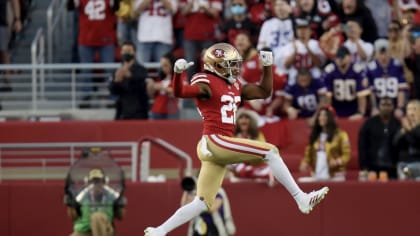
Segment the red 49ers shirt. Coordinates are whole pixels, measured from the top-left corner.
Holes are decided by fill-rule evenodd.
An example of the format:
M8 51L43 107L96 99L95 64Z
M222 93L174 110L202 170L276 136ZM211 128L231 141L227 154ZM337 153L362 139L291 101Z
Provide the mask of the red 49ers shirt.
M112 45L116 43L116 17L112 8L114 4L114 0L74 0L75 6L79 8L79 29L78 44L86 46L99 46Z

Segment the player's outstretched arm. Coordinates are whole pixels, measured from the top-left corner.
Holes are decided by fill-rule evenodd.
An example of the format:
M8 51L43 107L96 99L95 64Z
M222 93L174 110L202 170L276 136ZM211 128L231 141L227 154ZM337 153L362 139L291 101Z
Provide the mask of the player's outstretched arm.
M263 65L263 77L260 83L258 84L246 84L242 89L242 97L247 100L258 99L264 99L270 96L271 96L272 91L273 77L272 72L273 56L272 52L266 51L260 51L259 54L260 59Z
M174 94L176 97L185 98L189 98L198 97L202 98L209 97L211 96L211 92L209 87L207 85L198 83L199 84L189 85L184 85L181 75L183 73L195 63L193 62L188 62L184 59L179 59L175 62L174 69Z

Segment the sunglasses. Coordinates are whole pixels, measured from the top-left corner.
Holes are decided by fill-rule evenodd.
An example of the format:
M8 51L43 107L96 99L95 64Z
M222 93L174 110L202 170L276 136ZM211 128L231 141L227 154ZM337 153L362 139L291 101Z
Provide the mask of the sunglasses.
M388 28L388 31L391 32L397 32L400 30L397 28Z

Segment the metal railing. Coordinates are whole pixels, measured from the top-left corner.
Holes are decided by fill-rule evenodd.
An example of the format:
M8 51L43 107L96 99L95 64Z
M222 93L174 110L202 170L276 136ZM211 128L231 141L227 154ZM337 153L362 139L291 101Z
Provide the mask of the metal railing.
M47 58L49 63L53 63L54 61L53 55L60 55L54 53L56 47L63 43L68 35L67 17L66 2L65 0L52 0L48 8L46 13L47 17L47 40L48 54Z
M139 173L141 182L147 182L148 180L150 169L150 159L151 143L170 154L179 160L180 164L179 173L179 177L182 178L186 176L192 176L192 158L185 152L173 145L162 139L153 137L144 137L139 141L140 145L140 164Z
M32 42L31 47L31 51L32 73L32 78L37 78L38 72L40 78L45 78L45 76L44 69L38 70L36 69L37 65L43 65L44 63L45 53L45 40L43 30L42 28L39 28L33 41ZM37 79L32 79L32 107L35 111L37 107L36 99L37 89ZM41 87L41 94L43 94L45 89L44 80L41 80L40 89Z
M24 177L28 178L28 175L35 179L40 177L45 181L48 175L46 171L59 167L69 168L79 157L83 149L93 147L99 147L109 150L115 161L122 166L131 167L131 181L137 182L138 152L138 142L85 142L81 143L77 142L69 143L4 143L0 144L0 181L5 178L4 171L14 172L19 172L14 174L15 178L19 175L20 171L24 170ZM63 177L67 173L61 173L63 175L53 177ZM27 171L28 167L34 170L31 172ZM60 169L61 172L65 171L65 169ZM129 165L123 164L129 162Z
M44 64L18 64L0 65L0 71L17 71L20 73L9 74L10 85L12 86L12 92L0 93L0 99L4 110L19 110L24 111L31 110L35 112L39 110L56 109L78 109L80 105L88 103L93 108L105 108L113 105L115 101L111 96L108 88L110 79L113 71L122 65L118 63L87 63L81 64L77 63L59 64ZM149 76L153 77L157 76L157 71L160 66L160 63L146 63L145 66L149 71ZM37 41L42 42L42 30L39 37ZM34 47L35 52L43 51L40 48ZM82 100L87 96L91 97L89 101ZM85 77L90 77L91 81L87 83ZM90 90L85 92L86 88L90 88ZM39 61L37 56L35 61Z
M83 150L91 147L107 149L115 161L123 167L130 167L131 181L135 182L139 180L147 183L150 171L151 145L152 144L165 151L179 160L179 177L192 176L192 158L185 152L173 145L162 139L153 137L144 137L138 142L88 142L50 143L4 143L0 144L0 182L4 179L41 179L44 181L51 178L64 178L66 172L71 165L80 157ZM59 168L59 175L49 174L52 170Z

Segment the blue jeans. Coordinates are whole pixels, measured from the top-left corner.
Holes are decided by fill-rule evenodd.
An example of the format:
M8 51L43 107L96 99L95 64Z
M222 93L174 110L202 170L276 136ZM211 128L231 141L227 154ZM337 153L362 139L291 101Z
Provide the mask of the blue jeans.
M117 25L117 36L119 45L120 45L125 42L133 42L133 43L137 41L137 22L133 21L134 22L127 22L119 21Z
M180 29L176 29L174 30L175 42L174 48L176 49L178 48L182 48L183 46L184 36L183 38L184 33L184 29L182 28Z
M78 9L74 9L73 16L73 35L72 54L72 59L71 59L73 63L77 63L80 62L79 56L78 45L79 27L79 11Z
M194 61L195 63L187 72L189 80L196 71L197 73L198 65L200 65L199 60L200 56L204 49L206 49L210 47L214 42L214 41L209 40L205 41L196 41L188 40L184 39L184 51L185 59L188 61Z
M136 59L143 63L152 62L159 62L161 57L172 50L172 45L158 42L138 42L137 40L137 46Z
M110 63L114 62L114 45L98 46L87 46L79 45L79 54L81 63L94 63L95 57L96 52L99 52L100 56L100 62L105 63ZM81 70L83 78L79 82L85 83L77 90L82 91L87 93L93 90L93 86L90 84L93 82L91 77L83 74L92 74L92 70L86 69ZM104 72L111 74L112 75L113 69L109 69ZM83 96L88 96L88 94L84 94Z

